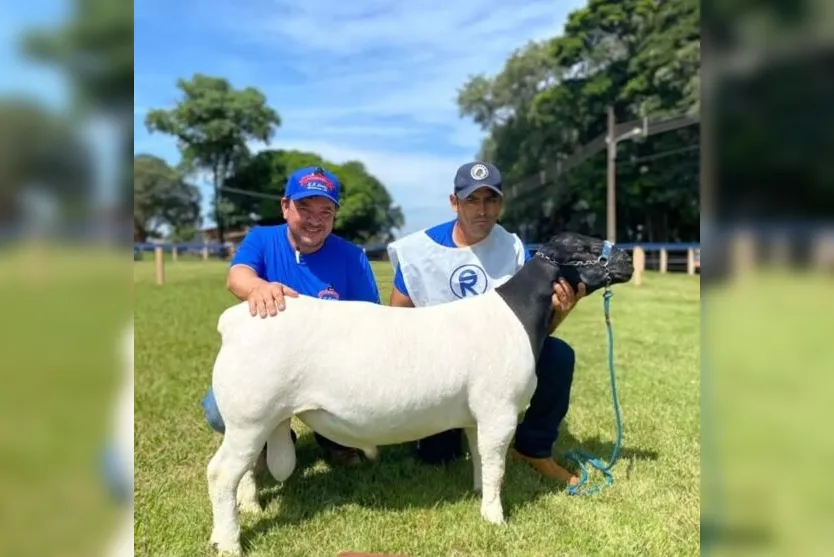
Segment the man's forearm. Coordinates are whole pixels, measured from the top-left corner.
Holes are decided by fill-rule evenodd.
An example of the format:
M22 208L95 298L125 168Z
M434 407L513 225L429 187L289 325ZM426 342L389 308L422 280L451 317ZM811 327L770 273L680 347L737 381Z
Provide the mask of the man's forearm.
M240 265L232 268L229 272L227 279L227 287L229 291L241 301L245 301L253 289L259 285L268 283L256 275L254 270L246 266Z
M403 294L395 287L392 290L391 295L389 301L389 305L393 307L414 307L413 301L407 296Z
M551 322L550 330L549 331L548 336L552 335L561 324L564 320L564 316L556 316Z

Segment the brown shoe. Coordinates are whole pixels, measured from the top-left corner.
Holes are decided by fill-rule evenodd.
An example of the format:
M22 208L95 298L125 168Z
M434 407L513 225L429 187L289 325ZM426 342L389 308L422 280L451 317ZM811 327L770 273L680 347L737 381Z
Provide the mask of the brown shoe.
M356 467L361 465L362 461L359 450L351 448L341 449L331 448L326 450L327 457L333 464L344 467Z
M529 457L518 452L516 449L512 448L510 454L513 460L526 462L541 475L548 478L554 479L572 486L578 484L580 478L556 463L554 459L550 457L544 458L537 458Z

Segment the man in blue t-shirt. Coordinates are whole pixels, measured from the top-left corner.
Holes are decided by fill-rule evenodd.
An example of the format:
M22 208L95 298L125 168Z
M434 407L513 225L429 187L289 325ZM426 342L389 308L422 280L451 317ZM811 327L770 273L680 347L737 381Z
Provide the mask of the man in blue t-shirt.
M341 186L337 178L325 169L312 167L299 169L289 177L281 204L285 224L274 226L258 226L249 231L232 260L227 279L227 287L239 300L248 302L253 318L271 318L284 309L284 296L296 297L300 294L331 300L350 300L380 303L380 294L368 259L361 248L332 233L339 204ZM353 465L360 463L359 450L342 446L316 433L317 442L338 464ZM203 402L208 424L222 434L225 428L210 388Z
M492 164L477 161L460 166L454 180L454 193L449 197L456 219L416 232L389 245L389 254L396 273L389 305L403 307L420 307L449 302L472 295L478 295L498 286L513 276L531 256L517 235L510 233L497 223L503 200L501 173ZM563 340L550 336L545 341L536 369L538 383L524 418L517 428L512 457L527 462L543 476L575 484L579 478L553 461L552 450L568 408L575 358L572 348ZM415 448L418 459L431 463L444 463L462 456L462 430L454 429L418 441ZM551 325L551 333L560 325L584 293L584 284L575 292L564 280L554 284L553 301L557 318Z

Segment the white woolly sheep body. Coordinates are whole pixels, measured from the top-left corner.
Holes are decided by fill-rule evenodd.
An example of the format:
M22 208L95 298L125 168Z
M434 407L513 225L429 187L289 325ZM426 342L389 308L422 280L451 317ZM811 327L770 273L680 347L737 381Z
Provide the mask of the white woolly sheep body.
M376 446L410 441L453 428L466 428L473 457L475 488L481 488L480 452L484 457L482 516L494 523L504 522L499 493L505 458L519 415L528 404L536 386L535 359L526 330L498 293L493 292L448 304L419 308L396 308L363 302L320 300L305 296L286 299L286 310L271 318L252 317L245 302L225 310L217 324L223 341L212 373L215 397L227 428L223 443L233 451L219 450L209 465L208 475L216 522L211 540L219 549L240 554L239 534L232 492L266 441L268 468L278 481L286 480L295 466L295 451L289 436L289 420L293 415L324 436L343 445L357 447L373 457ZM259 510L251 468L239 487L238 496L243 510Z
M343 445L370 450L376 445L403 443L451 428L474 426L479 401L491 404L496 396L521 411L529 401L535 386L535 362L526 332L500 297L493 292L456 303L417 309L394 308L362 302L331 302L303 296L287 300L286 310L269 319L252 318L245 302L224 311L217 326L222 338L222 347L216 361L213 382L218 406L227 424L241 425L258 424L294 415L319 433Z
M250 316L247 304L241 303L225 311L217 324L223 342L214 367L213 386L217 404L226 426L223 442L206 467L214 521L211 541L221 552L242 553L235 490L242 510L259 510L252 466L266 442L268 469L279 482L287 479L296 465L289 421L294 414L324 436L375 455L377 445L405 442L454 428L463 428L469 442L476 489L482 488L481 515L491 523L504 523L500 494L506 455L520 415L536 390L536 357L554 321L553 282L563 277L575 290L581 280L589 294L603 286L629 281L634 269L626 252L594 238L568 232L554 237L507 282L481 295L429 307L395 308L362 302L319 300L311 297L287 298L285 311L264 319Z

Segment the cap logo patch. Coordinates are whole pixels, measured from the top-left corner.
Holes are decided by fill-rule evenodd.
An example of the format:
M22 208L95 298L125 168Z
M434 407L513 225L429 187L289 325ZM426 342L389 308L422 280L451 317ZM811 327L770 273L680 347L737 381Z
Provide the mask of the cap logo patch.
M312 189L332 191L335 187L331 180L328 179L327 176L316 174L302 176L299 182L301 186L308 189Z
M470 175L473 179L478 180L483 180L488 177L489 173L488 168L484 165L479 163L473 166L470 171Z

